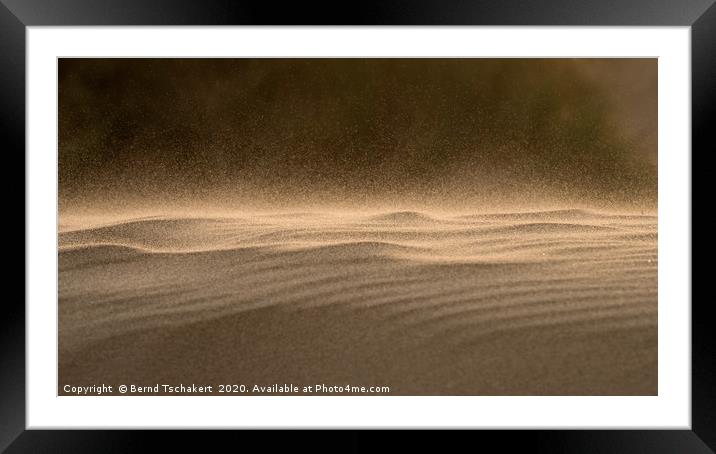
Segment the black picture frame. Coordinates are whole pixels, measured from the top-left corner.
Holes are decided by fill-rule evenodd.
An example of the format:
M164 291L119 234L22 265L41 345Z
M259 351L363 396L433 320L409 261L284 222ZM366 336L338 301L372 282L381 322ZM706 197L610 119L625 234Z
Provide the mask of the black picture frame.
M692 154L713 152L713 128L709 122L716 107L716 7L713 0L626 0L617 2L588 0L366 0L351 3L317 1L301 2L205 0L0 0L0 147L6 155L25 156L25 66L26 26L206 25L428 25L451 26L477 25L610 26L691 26L692 99ZM494 441L506 449L524 446L536 451L594 453L598 452L699 453L716 452L716 347L711 335L710 300L692 300L692 430L595 430L499 431L461 432L451 439L476 444L464 438L478 437L480 445ZM135 452L162 434L154 431L25 431L25 305L19 298L6 298L0 319L0 451L17 452ZM340 443L341 450L372 447L372 434L365 432L353 432ZM172 441L189 447L191 442L185 433L173 432ZM215 443L236 436L235 431L209 435ZM424 435L415 433L410 436L411 442L425 446ZM291 435L291 443L301 443L303 435ZM242 443L248 443L246 433L241 433Z

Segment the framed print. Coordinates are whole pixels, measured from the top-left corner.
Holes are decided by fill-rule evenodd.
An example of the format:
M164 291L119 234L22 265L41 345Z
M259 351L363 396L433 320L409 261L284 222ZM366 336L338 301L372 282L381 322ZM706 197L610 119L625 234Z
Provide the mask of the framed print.
M480 428L470 436L503 440L505 429L518 431L514 441L547 450L559 443L568 452L712 452L716 444L709 304L691 297L691 150L710 147L708 112L713 109L716 9L708 2L625 4L610 8L594 3L547 2L537 10L506 3L383 2L348 15L324 5L274 7L256 2L91 3L2 1L3 120L12 150L25 155L26 303L9 302L3 333L3 446L10 452L99 449L105 436L119 452L157 434L135 429L327 428ZM351 434L352 449L370 445L369 432Z

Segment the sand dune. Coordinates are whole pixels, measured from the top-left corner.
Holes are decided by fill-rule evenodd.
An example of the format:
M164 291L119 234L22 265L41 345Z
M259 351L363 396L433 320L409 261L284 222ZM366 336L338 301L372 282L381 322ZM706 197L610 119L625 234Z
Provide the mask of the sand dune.
M181 383L302 384L331 383L391 386L391 394L493 394L657 394L657 223L654 215L613 215L581 210L535 212L447 216L405 211L373 215L283 214L212 218L142 218L100 225L61 227L59 237L60 384Z

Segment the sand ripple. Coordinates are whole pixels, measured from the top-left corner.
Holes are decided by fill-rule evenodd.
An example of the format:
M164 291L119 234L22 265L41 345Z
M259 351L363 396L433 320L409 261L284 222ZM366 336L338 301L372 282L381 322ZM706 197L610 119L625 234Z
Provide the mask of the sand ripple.
M202 219L150 218L62 231L59 238L60 332L60 382L151 383L162 381L301 383L341 382L390 385L395 394L656 394L657 274L657 217L641 215L610 215L580 210L559 211L441 217L409 211L367 216L340 216L301 214Z

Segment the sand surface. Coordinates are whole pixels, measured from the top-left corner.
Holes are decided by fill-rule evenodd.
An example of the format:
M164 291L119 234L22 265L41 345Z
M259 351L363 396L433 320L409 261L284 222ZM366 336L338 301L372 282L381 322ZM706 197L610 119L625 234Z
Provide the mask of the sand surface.
M61 221L59 239L59 385L115 384L260 384L390 386L390 395L652 395L657 393L657 218L649 215L611 215L579 210L557 211L482 215L440 216L409 212L363 215L337 215L305 213L206 218L151 217L94 225Z

